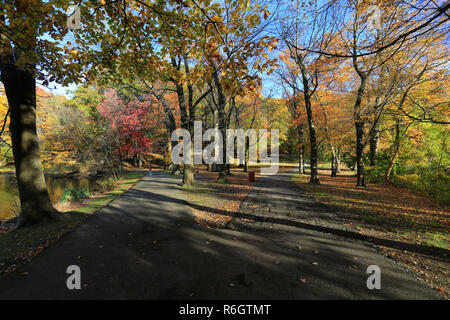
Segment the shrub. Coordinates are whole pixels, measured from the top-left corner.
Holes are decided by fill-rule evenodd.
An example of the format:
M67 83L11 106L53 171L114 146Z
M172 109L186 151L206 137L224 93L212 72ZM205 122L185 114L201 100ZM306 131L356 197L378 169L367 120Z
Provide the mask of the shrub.
M413 191L421 193L433 199L439 203L448 205L450 202L450 198L448 190L450 189L450 173L448 169L434 164L428 165L408 165L399 158L392 168L391 177L391 183L397 186L409 189ZM365 170L365 177L368 183L383 183L385 173L390 161L391 156L387 150L382 150L377 156L377 162L376 166L370 166L366 165ZM365 161L367 164L368 160L366 157Z
M111 179L102 180L97 182L97 187L100 192L105 192L114 190L117 185L118 182L114 179L110 178Z
M385 173L389 165L391 156L386 150L382 150L377 154L376 161L376 165L372 166L369 165L369 158L366 154L364 158L365 166L365 177L367 182L374 183L383 183L384 181ZM397 172L397 164L394 164L391 173L391 177L395 176Z
M450 174L444 170L436 170L431 168L421 167L417 171L417 173L406 174L395 176L392 181L393 184L402 187L418 192L422 193L435 200L440 204L449 205L450 203L450 199L448 190L450 189Z
M71 188L73 187L69 188L65 188L63 194L61 198L61 201L76 201L78 200L87 198L91 196L89 189L85 188L81 189Z
M385 171L383 167L375 166L366 166L365 169L365 178L367 182L372 183L383 183L384 181L384 177Z
M448 171L442 170L434 170L431 168L423 168L419 173L420 177L418 187L423 190L426 194L433 198L440 203L445 204L450 204L449 189L450 191L450 175Z
M353 169L356 165L356 159L355 155L349 152L344 152L341 157L341 162L343 162L346 166L348 168Z

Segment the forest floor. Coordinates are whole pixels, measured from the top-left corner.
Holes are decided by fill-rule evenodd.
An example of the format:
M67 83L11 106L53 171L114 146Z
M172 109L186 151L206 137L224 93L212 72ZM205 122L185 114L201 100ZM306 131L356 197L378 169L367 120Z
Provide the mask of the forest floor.
M292 178L302 191L308 195L315 201L328 207L338 213L344 224L348 225L351 229L359 234L378 238L394 240L413 245L441 248L449 252L450 208L439 204L422 195L403 188L389 185L368 184L367 188L355 188L355 177L348 171L336 177L330 177L330 170L319 170L321 185L312 185L308 183L310 176L296 174ZM417 277L424 280L450 297L450 281L448 257L442 257L419 253L405 249L379 245L388 256L405 264L415 273Z

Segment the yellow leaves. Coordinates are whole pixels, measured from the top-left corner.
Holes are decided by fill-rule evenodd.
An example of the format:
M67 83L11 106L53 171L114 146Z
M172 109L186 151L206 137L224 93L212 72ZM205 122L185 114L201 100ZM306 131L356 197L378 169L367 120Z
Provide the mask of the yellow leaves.
M223 20L223 18L216 15L212 17L211 20L216 23L221 23Z
M275 45L276 41L273 43L269 43L268 47L268 51L270 52L274 49L277 49L277 46Z
M268 19L271 13L267 10L265 10L264 13L264 19Z
M0 130L3 126L3 120L4 120L6 115L9 108L8 102L5 94L4 89L0 89ZM5 132L2 134L6 137L8 137L10 136L4 133L8 130L9 125L8 124L8 123L5 126Z

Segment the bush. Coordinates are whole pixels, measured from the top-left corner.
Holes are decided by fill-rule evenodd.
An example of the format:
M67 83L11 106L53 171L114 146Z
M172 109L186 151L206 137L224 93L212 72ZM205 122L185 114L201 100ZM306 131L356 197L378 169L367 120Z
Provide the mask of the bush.
M110 178L110 179L98 181L97 183L97 187L100 192L105 192L114 190L116 187L118 182L114 179Z
M393 177L392 182L395 185L409 189L418 192L422 193L435 200L440 204L449 205L450 203L450 199L448 190L450 189L450 174L444 170L439 170L423 167L417 168L417 173L404 174Z
M386 171L389 166L391 159L391 153L387 150L382 150L377 154L376 161L376 166L369 166L369 160L368 155L365 156L364 161L366 165L365 168L365 177L367 182L374 183L383 183ZM391 174L391 178L398 174L398 163L395 163L392 169Z
M431 168L423 168L419 173L420 177L419 179L419 183L417 187L421 189L428 195L433 198L440 203L448 205L450 202L449 192L450 188L450 175L448 171L442 170L434 170Z
M72 188L65 188L63 194L61 198L61 201L76 201L78 200L87 198L91 196L89 189L85 188L81 189L77 189L70 187Z
M433 199L439 203L448 205L450 201L448 190L450 189L450 174L449 170L435 164L427 165L408 165L398 159L392 168L391 177L391 183L397 186L409 189L413 191L421 193ZM390 161L390 155L386 150L380 152L377 156L377 162L376 166L370 166L366 165L365 170L365 177L367 182L374 183L383 183L385 173ZM366 164L369 159L365 159Z
M364 172L366 181L370 183L383 183L384 181L384 177L385 171L383 167L375 166L366 166Z
M341 157L341 162L343 162L346 166L347 168L352 169L356 166L356 159L355 155L349 152L344 152Z

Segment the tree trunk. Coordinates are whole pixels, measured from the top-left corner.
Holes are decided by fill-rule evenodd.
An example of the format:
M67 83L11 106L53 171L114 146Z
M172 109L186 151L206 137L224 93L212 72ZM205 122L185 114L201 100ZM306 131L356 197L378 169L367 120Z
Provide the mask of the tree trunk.
M191 138L193 129L190 125L191 122L189 118L183 84L174 81L175 86L180 110L181 128L188 130L191 134ZM195 182L194 174L193 165L188 164L184 164L183 177L182 182L183 186L192 186ZM178 63L175 58L171 58L172 65L179 71L181 66L181 59Z
M364 165L363 159L364 143L363 141L364 137L364 122L361 120L357 121L355 121L356 139L356 157L357 179L357 185L355 186L360 186L364 187L366 186L365 182Z
M305 65L300 57L297 60L302 76L303 88L304 86L303 94L307 116L309 131L311 149L310 160L310 179L309 183L314 184L320 184L318 176L318 148L317 144L316 131L313 119L312 109L311 102L311 97L312 93L309 86L310 86Z
M170 138L171 138L169 135L169 139L167 143L167 154L165 158L166 162L165 165L166 169L171 171L173 167L173 163L171 158L172 150L172 142ZM171 133L172 132L168 133L171 134Z
M248 168L249 154L249 138L247 137L245 137L245 148L244 163L244 167L243 172L248 172Z
M36 97L35 66L30 66L26 69L18 69L15 65L11 64L5 65L2 62L2 79L9 104L10 114L10 130L19 195L21 207L21 215L19 221L19 226L24 226L59 218L59 214L53 207L51 203L47 188L40 156L39 143L36 128Z
M395 137L392 154L392 157L386 170L384 179L384 183L387 184L390 182L391 174L393 168L399 151L400 143L400 125L398 119L396 122L396 130Z
M226 182L227 171L226 166L226 161L227 157L226 150L226 118L225 111L226 99L225 95L223 91L222 85L220 82L218 74L218 70L215 66L215 69L213 75L214 82L217 90L218 98L218 102L217 106L218 110L218 114L219 120L218 118L219 130L221 131L223 139L222 140L222 164L219 165L219 174L218 181Z
M336 173L340 173L341 171L341 150L339 146L336 157Z
M185 163L184 166L183 176L182 185L186 187L186 186L189 187L194 185L195 184L194 167L193 156L194 158L193 151L193 146L191 143L191 163Z
M316 132L314 124L312 117L312 113L310 100L308 97L308 102L304 101L307 109L308 122L309 126L310 140L311 147L310 164L310 179L309 183L314 184L319 184L318 171L318 149L317 145Z
M184 164L184 170L183 179L183 183L182 181L183 186L187 186L187 187L191 186L195 184L194 171L194 166L191 164Z
M332 154L331 161L331 177L336 177L337 175L337 152L335 147L333 146L331 146L331 156Z
M369 139L369 148L370 146L369 155L369 162L371 166L375 166L376 164L376 160L378 151L379 139L380 136L379 131L379 123L377 120L377 122L372 129Z
M365 89L367 77L367 74L359 70L356 61L356 56L354 59L354 66L360 78L360 84L358 89L356 98L354 106L354 120L356 136L356 152L357 186L364 187L366 186L365 182L365 178L363 158L365 142L364 141L364 127L365 123L361 116L361 109L360 111L363 96Z
M301 146L299 149L298 159L299 157L299 174L303 174L305 170L304 166L304 162L302 148Z
M299 146L298 150L299 168L299 174L301 174L305 173L304 162L304 153L303 134L303 125L298 125L298 136Z
M302 164L303 170L303 174L307 174L306 169L305 163L306 159L305 154L305 148L304 144L301 148L302 158Z

